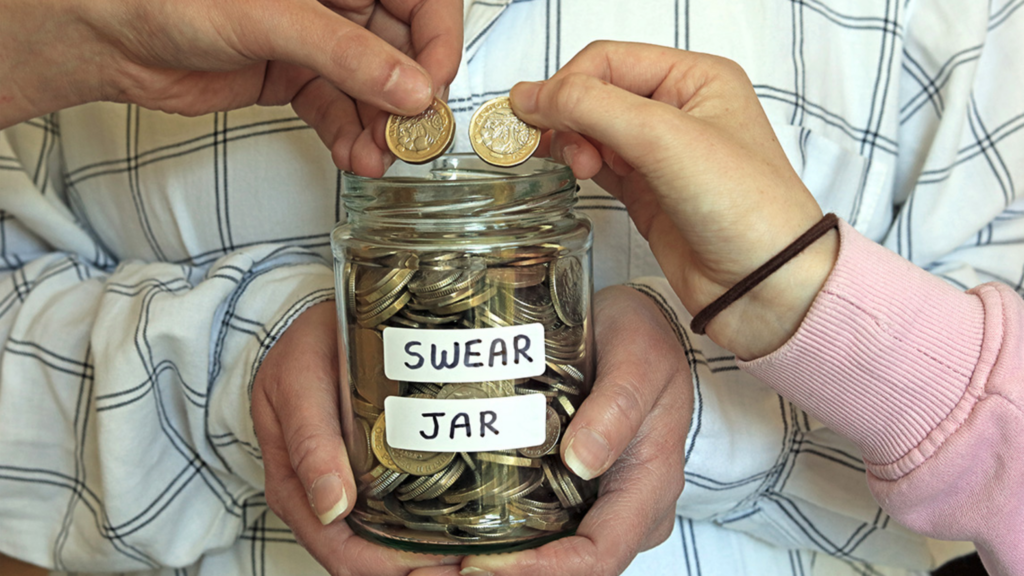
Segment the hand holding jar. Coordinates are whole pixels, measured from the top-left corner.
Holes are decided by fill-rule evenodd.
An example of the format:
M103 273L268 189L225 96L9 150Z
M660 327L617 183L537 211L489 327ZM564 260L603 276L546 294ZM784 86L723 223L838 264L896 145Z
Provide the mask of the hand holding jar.
M547 82L518 84L510 93L514 110L526 122L556 131L549 142L552 155L570 165L578 178L592 178L623 202L641 233L647 238L669 282L693 315L781 250L822 218L821 210L789 164L745 74L736 64L718 57L641 44L595 43L579 54ZM708 326L708 336L743 359L758 357L777 348L793 334L834 264L838 242L833 233L818 241L723 312Z

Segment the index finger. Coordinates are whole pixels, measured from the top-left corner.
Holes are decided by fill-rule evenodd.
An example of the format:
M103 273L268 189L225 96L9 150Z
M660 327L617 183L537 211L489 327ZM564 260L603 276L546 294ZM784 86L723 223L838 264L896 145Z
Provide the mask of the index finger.
M462 54L464 34L463 19L463 0L382 0L382 4L396 17L410 25L411 44L416 61L427 70L434 83L435 92L438 93L452 82L458 70Z
M430 77L422 66L365 28L314 0L302 0L291 3L288 10L255 10L233 25L239 29L237 36L243 50L255 58L289 62L314 70L348 95L393 113L406 114L419 113L429 105L434 91Z

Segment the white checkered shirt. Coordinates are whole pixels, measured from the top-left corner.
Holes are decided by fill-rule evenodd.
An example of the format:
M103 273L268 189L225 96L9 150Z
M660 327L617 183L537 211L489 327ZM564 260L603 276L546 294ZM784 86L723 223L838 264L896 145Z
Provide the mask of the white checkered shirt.
M0 552L70 572L118 571L203 576L323 574L265 504L261 458L249 413L247 390L263 355L293 318L313 303L333 297L327 233L342 217L338 172L317 136L286 108L253 108L185 120L127 105L93 104L42 117L0 133ZM592 39L648 41L727 56L745 67L791 161L825 211L835 212L868 236L961 288L996 279L1020 290L1024 277L1024 205L1014 184L1024 178L1024 0L477 0L468 13L464 64L451 89L451 104L461 127L481 102L507 92L516 81L547 78ZM629 573L722 576L905 574L926 571L965 548L918 537L892 522L867 492L863 462L853 446L735 367L734 356L687 330L688 316L666 286L646 245L619 202L588 182L579 206L596 221L595 273L598 287L629 282L661 304L687 351L697 401L686 446L686 488L677 505L677 530L664 545L637 558ZM468 150L466 135L460 133L455 148Z

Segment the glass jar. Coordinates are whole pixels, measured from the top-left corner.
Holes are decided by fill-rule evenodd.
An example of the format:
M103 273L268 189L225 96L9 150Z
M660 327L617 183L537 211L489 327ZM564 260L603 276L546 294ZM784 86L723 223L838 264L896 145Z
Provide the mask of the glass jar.
M344 200L349 219L332 233L340 332L348 384L341 392L343 430L359 493L349 524L362 537L397 548L424 553L471 554L511 551L535 546L573 533L597 494L597 480L583 481L562 464L559 449L562 433L591 389L594 371L592 320L591 221L575 211L576 183L569 168L536 158L514 168L495 168L470 155L449 155L423 166L395 165L384 179L369 179L343 173Z

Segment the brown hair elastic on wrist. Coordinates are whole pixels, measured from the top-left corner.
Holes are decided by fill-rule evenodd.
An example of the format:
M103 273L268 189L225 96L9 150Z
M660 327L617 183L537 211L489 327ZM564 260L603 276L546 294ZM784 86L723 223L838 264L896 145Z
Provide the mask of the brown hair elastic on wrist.
M828 213L822 219L780 252L760 267L741 280L722 295L695 315L690 325L692 331L697 334L704 334L707 326L712 319L780 268L786 263L820 238L831 229L838 227L839 219L834 213Z

